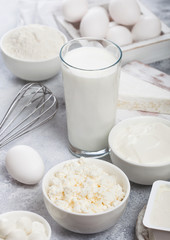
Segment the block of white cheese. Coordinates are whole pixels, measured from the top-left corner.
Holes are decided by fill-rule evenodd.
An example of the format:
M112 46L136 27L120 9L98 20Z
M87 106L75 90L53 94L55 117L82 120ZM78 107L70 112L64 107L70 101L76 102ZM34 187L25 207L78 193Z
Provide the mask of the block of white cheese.
M133 110L138 110L152 112L170 114L170 91L166 90L148 82L144 81L139 78L128 73L122 69L120 79L119 93L118 102L118 108Z
M148 65L142 63L138 61L133 61L131 62L130 62L124 66L123 67L124 70L132 75L137 77L142 80L148 82L166 90L169 90L170 92L170 75L166 74L166 73L159 70Z

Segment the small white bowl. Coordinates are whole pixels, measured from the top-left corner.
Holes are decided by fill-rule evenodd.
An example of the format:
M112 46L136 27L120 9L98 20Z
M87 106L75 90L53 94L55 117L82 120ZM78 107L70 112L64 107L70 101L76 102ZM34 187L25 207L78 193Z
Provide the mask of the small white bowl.
M46 80L56 75L60 70L60 65L59 50L55 57L47 60L33 61L19 59L12 56L7 53L3 45L4 42L6 37L10 34L17 29L22 28L24 27L19 27L9 31L2 36L0 45L2 54L5 64L10 71L16 76L24 80L33 81L39 81ZM63 46L67 41L67 39L65 35L60 31L54 28L52 29L54 29L59 33L63 40Z
M44 227L46 232L47 238L45 239L50 240L51 238L51 228L48 222L41 216L33 212L27 211L13 211L9 212L3 213L0 215L0 219L4 219L3 218L10 220L12 222L14 221L15 222L18 218L23 217L27 217L31 219L32 221L36 221L42 223Z
M117 167L112 164L102 160L89 158L86 158L86 160L89 164L95 164L111 175L115 175L117 181L123 188L125 192L125 196L121 203L117 207L113 208L101 213L90 214L76 213L64 210L55 205L49 198L47 194L50 178L56 171L62 168L65 163L72 161L77 161L78 159L69 160L56 165L51 169L47 172L43 179L42 188L45 204L49 213L55 221L63 227L71 231L84 234L90 234L100 232L105 230L111 227L117 223L125 208L126 207L130 192L130 184L128 179L124 172Z
M153 123L151 122L157 121L165 124L170 127L170 121L167 120L162 118L146 116L144 117L137 117L129 118L125 120L122 121L113 127L109 135L108 142L109 142L110 154L111 159L113 163L114 164L124 171L125 173L128 177L130 181L140 184L147 185L151 185L154 181L159 180L166 180L170 179L170 162L155 163L149 164L139 163L132 161L126 159L122 157L120 153L118 152L113 143L114 142L116 141L116 135L120 133L121 129L126 126L135 126L135 124L143 121Z

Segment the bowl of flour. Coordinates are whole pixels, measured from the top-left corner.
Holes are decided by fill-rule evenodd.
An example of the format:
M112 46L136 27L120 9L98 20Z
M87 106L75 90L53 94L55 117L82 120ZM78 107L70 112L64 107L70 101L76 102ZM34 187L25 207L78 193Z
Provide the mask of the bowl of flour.
M59 54L61 47L65 44L67 40L65 35L57 29L48 26L36 24L32 24L16 28L6 33L1 39L1 50L3 57L5 63L8 69L16 76L24 80L35 81L40 81L48 79L54 76L58 73L60 69L60 65Z

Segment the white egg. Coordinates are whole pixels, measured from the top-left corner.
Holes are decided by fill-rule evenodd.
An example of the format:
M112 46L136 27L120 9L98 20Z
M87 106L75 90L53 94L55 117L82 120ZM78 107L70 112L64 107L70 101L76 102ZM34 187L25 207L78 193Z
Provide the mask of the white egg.
M73 23L78 22L80 21L87 11L88 9L88 4L87 0L64 0L62 4L62 9L64 18L68 21Z
M28 146L24 145L17 145L9 150L7 153L6 160L6 166L7 170L12 177L22 183L29 184L35 184L39 182L42 177L44 173L44 164L39 154L32 148Z
M159 36L161 32L161 24L160 20L156 17L152 16L141 16L138 22L133 26L132 30L132 34L134 41L140 41L145 40Z
M18 229L11 231L7 236L5 239L6 240L27 240L28 239L26 234L23 230L19 229Z
M119 24L125 25L126 26L130 25L134 25L138 20L140 16L140 8L136 0L111 0L109 6L109 12L112 19Z
M25 234L30 234L32 230L32 222L30 218L26 217L23 217L19 218L16 222L16 227L21 229L25 231L27 233Z
M43 234L39 232L33 232L28 236L28 240L45 240L46 238L47 237Z
M81 36L86 37L92 37L101 38L105 37L105 35L109 25L109 19L107 13L105 9L101 7L93 7L88 10L88 11L84 16L81 21L80 26L80 32Z
M9 219L3 218L1 219L0 220L0 236L1 238L5 238L9 233L11 231L15 228L15 224L8 220Z
M123 26L113 26L113 27L109 29L106 35L106 39L107 39L114 42L115 43L120 46L122 46L127 45L132 43L132 35L128 28L127 28Z

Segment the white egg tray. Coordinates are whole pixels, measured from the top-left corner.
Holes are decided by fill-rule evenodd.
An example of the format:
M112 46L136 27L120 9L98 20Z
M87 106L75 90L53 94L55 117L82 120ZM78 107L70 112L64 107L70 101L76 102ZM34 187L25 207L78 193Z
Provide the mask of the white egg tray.
M162 27L162 31L160 36L147 40L130 44L126 46L121 47L121 48L123 52L123 64L136 60L140 61L144 63L150 63L158 61L169 58L170 56L170 28L162 22L161 23ZM81 37L80 34L78 27L64 20L63 16L55 16L58 23L59 22L69 34L72 38L76 38ZM156 16L142 4L139 2L141 12L144 15ZM108 10L108 4L107 4L100 5Z

